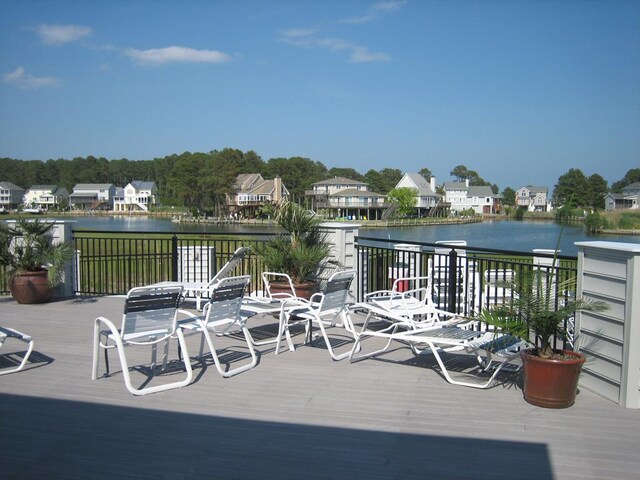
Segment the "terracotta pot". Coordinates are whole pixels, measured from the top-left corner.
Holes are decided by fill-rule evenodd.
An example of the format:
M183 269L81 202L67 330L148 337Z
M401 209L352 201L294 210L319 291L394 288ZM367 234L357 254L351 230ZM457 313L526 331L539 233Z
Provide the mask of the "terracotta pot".
M567 408L574 404L576 395L579 377L582 366L586 360L585 356L577 352L565 350L564 355L571 358L566 360L558 359L544 359L531 354L528 350L521 352L524 370L524 397L527 402L534 405L547 408Z
M48 285L47 278L48 271L38 271L15 275L9 283L9 287L11 294L16 301L21 304L31 304L44 303L50 300L53 290L53 288Z
M306 283L294 284L295 291L297 296L308 300L313 294L318 292L318 283L314 282L304 282ZM270 285L271 294L286 293L290 294L291 292L290 288L288 283L271 282Z

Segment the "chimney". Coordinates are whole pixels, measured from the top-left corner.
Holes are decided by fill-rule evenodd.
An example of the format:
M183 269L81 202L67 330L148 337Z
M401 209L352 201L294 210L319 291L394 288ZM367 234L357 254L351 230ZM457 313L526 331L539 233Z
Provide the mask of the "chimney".
M273 199L275 204L279 204L282 200L282 182L281 177L275 177L274 180L274 190Z
M435 176L431 176L430 179L430 187L433 192L437 191L436 190L436 180Z
M465 180L465 184L468 189L469 186L469 180L467 177Z

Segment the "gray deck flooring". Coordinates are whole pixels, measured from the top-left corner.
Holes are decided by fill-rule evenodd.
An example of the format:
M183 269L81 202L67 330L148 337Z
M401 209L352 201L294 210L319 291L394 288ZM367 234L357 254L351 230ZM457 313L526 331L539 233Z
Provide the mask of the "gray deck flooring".
M112 376L90 380L93 319L102 315L119 322L124 299L112 297L73 299L32 306L18 305L8 296L0 300L0 324L32 334L36 343L32 360L25 371L0 377L0 479L95 479L128 478L181 479L443 479L636 479L640 474L640 411L625 409L583 389L573 407L563 410L549 410L527 405L514 378L506 375L502 384L485 391L450 385L440 376L430 357L417 358L401 346L383 357L353 363L332 361L320 342L275 356L272 346L258 347L260 362L255 369L224 380L210 362L195 360L199 344L197 336L188 339L196 381L186 388L140 397L131 396L125 389L116 355L111 354ZM225 338L230 360L243 361L243 351L235 338ZM273 328L274 318L266 317L249 322L255 335ZM7 343L0 353L13 350ZM178 370L164 377L183 374Z

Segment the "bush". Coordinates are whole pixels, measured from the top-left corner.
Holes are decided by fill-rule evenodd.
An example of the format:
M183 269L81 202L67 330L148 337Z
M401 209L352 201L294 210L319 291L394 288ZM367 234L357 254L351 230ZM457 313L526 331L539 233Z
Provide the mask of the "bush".
M598 213L594 212L587 215L584 221L584 225L590 233L595 233L599 232L608 227L608 223L606 218Z

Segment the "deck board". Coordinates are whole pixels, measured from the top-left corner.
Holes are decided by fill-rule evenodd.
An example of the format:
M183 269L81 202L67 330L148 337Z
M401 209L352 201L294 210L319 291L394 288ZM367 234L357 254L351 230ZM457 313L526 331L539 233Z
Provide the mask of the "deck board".
M640 412L623 408L583 389L573 407L565 410L546 410L525 403L520 389L512 380L484 391L447 384L427 357L416 359L407 348L400 347L383 357L353 363L332 361L324 348L306 346L275 356L272 346L258 347L260 362L255 369L224 380L212 364L193 361L195 382L186 388L140 397L129 395L119 373L91 381L91 342L94 317L101 315L119 321L124 299L116 297L84 298L31 306L18 305L9 297L0 297L0 323L33 335L35 342L34 360L25 371L0 377L0 451L4 460L0 476L9 479L61 478L266 479L331 478L370 479L455 478L636 479L640 468ZM250 321L253 329L275 321L270 316ZM197 336L187 339L191 355L195 357L199 344ZM225 342L231 349L241 345L232 337ZM116 356L111 354L112 369L119 370Z

